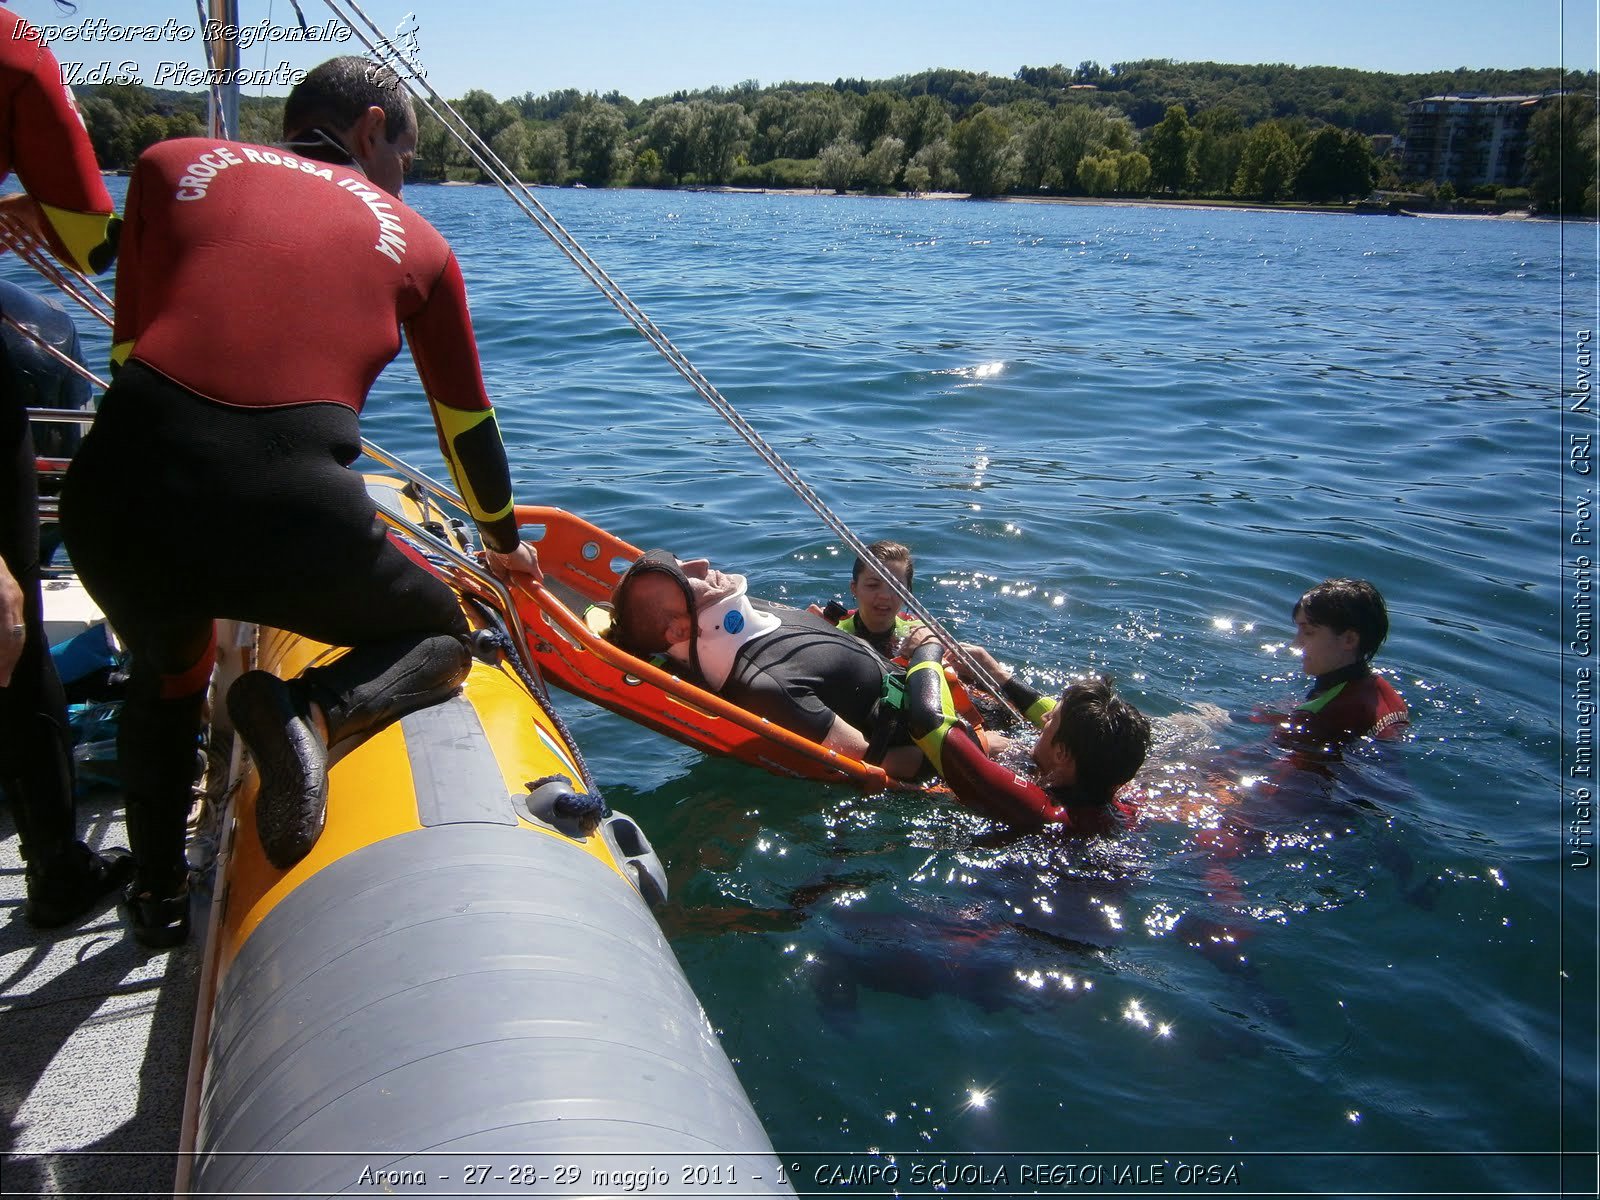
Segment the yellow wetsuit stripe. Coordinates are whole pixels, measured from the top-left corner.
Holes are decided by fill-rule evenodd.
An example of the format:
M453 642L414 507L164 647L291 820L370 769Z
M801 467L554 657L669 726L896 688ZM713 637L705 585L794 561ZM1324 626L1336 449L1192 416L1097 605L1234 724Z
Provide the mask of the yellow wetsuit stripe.
M1319 712L1341 693L1345 688L1348 681L1341 681L1323 693L1305 702L1298 706L1300 711L1315 713Z
M913 737L916 743L938 772L942 773L942 749L949 731L960 722L944 671L943 662L937 658L911 664L906 674L906 690L911 691L913 677L920 672L931 670L937 673L942 719L939 724L923 735Z
M1057 702L1054 698L1047 696L1042 696L1027 708L1023 714L1026 719L1037 728L1043 728L1044 720L1055 707Z
M70 255L73 266L85 273L97 273L91 263L91 253L107 241L109 224L114 219L112 214L89 214L59 208L40 202L39 206Z
M436 404L434 412L448 449L447 458L453 478L474 520L483 525L505 518L513 512L514 501L510 500L497 510L488 512L471 485L470 473L456 444L462 436L477 430L486 422L497 424L493 408L471 411L463 411ZM500 437L496 428L496 440Z

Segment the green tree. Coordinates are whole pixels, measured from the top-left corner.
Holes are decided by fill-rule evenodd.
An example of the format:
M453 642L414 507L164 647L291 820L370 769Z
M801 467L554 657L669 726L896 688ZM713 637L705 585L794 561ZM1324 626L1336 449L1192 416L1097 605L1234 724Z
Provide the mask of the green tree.
M882 138L890 134L897 107L896 97L885 91L875 90L866 96L856 120L854 137L857 143L863 150L869 150Z
M1074 103L1058 108L1051 124L1051 151L1054 172L1064 190L1088 191L1079 177L1079 164L1084 157L1101 155L1108 150L1130 150L1133 143L1132 127L1126 118L1107 110Z
M535 182L559 185L565 183L568 171L567 139L560 126L548 125L536 130L531 137L526 154L526 168Z
M251 102L242 102L239 121L240 125L239 140L260 144L270 144L280 141L282 137L282 118L284 105L282 99L265 98Z
M1377 171L1368 139L1358 133L1325 126L1311 139L1295 178L1295 190L1303 198L1320 203L1368 195Z
M719 184L726 181L733 167L735 159L748 145L755 128L741 105L734 103L717 104L696 103L691 128L694 144L695 171L701 182Z
M521 179L526 171L526 154L528 146L528 133L526 125L519 115L513 113L510 120L489 140L493 152L515 178Z
M1299 165L1299 155L1293 140L1283 126L1275 121L1256 126L1247 139L1233 187L1235 195L1273 202L1288 194Z
M421 179L444 180L450 177L450 169L464 167L469 161L465 151L456 138L442 122L426 111L419 111L418 116L418 132L416 173Z
M1110 152L1117 155L1117 190L1119 194L1130 195L1143 194L1149 190L1152 177L1152 164L1146 155L1135 150L1120 152Z
M1199 192L1215 195L1227 192L1237 174L1247 136L1238 112L1230 106L1222 105L1199 113L1194 122L1193 162L1195 172L1194 185Z
M136 126L140 119L152 111L152 98L145 88L137 84L111 84L97 88L92 95L85 95L80 101L80 106L98 161L103 168L130 168L138 154Z
M1595 175L1597 156L1597 109L1591 95L1569 93L1546 101L1530 120L1528 157L1529 189L1533 203L1538 211L1568 215L1596 212Z
M671 176L674 184L681 185L685 175L693 169L695 152L695 121L692 107L688 103L675 102L659 107L653 112L644 129L644 141L660 155L664 171Z
M844 193L861 170L862 157L853 140L846 137L840 137L826 147L818 157L818 181L821 186L833 189L837 193Z
M1062 187L1062 179L1055 162L1054 147L1055 119L1047 118L1034 121L1023 127L1016 140L1017 160L1017 186L1026 191L1046 189L1056 190Z
M1176 193L1189 188L1194 176L1192 157L1192 133L1186 110L1181 104L1168 107L1162 121L1152 129L1145 142L1145 150L1148 156L1151 180L1155 188Z
M913 158L926 146L942 138L947 138L951 127L951 119L943 103L935 96L924 94L913 97L908 104L896 109L892 132L903 142L908 158Z
M574 139L572 163L581 181L591 186L605 186L621 173L626 129L623 116L615 106L599 101L578 119Z
M904 164L904 145L899 139L887 135L880 138L862 160L860 171L860 178L863 188L880 192L892 190Z
M925 181L914 190L947 191L955 186L954 163L954 151L948 139L941 137L924 145L912 158L907 169L919 171L918 178Z
M991 196L1000 194L1009 189L1017 175L1017 153L1011 143L1011 132L1002 116L995 109L984 107L953 128L951 140L955 153L955 168L962 188L976 196Z
M816 158L846 130L847 120L842 98L832 90L823 89L806 92L799 101L792 124L785 134L782 143L782 157L795 158Z
M751 114L753 132L751 136L750 155L754 162L765 162L782 156L784 134L795 117L799 103L794 93L787 91L765 93L758 101Z
M1079 187L1089 196L1096 197L1112 195L1116 191L1119 177L1119 151L1108 151L1097 155L1084 155L1076 165L1076 173Z
M637 187L658 187L664 177L664 169L660 156L654 148L646 147L636 154L630 177L631 185Z

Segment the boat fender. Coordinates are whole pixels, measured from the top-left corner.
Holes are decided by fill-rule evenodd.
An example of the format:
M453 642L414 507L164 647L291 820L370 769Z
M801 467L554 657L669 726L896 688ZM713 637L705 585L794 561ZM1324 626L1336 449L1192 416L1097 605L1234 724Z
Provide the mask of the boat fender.
M579 793L566 775L557 774L529 782L525 804L532 817L571 837L578 838L585 837L594 832L604 815L605 806L602 797L593 793Z
M653 908L665 903L668 893L667 881L664 869L655 851L639 826L625 814L614 811L601 825L602 834L619 860L626 864L642 897Z

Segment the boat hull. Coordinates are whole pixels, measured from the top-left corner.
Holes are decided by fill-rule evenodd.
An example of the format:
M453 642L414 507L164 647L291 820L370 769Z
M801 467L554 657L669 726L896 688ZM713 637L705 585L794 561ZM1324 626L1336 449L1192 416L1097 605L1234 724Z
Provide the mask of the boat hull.
M524 1195L564 1163L563 1194L622 1193L616 1172L666 1169L677 1187L683 1170L713 1159L726 1170L692 1179L725 1183L736 1170L742 1193L789 1194L763 1128L645 900L664 895L665 877L642 831L623 814L550 807L550 786L583 799L588 792L577 753L525 672L483 637L461 694L400 719L335 761L330 770L326 829L306 857L286 872L271 866L255 833L255 775L234 752L201 992L185 1174L178 1191L199 1195L327 1195L360 1190ZM287 678L340 652L287 633L245 626L221 631L216 696L242 671L258 666ZM463 603L470 622L492 635L481 606Z

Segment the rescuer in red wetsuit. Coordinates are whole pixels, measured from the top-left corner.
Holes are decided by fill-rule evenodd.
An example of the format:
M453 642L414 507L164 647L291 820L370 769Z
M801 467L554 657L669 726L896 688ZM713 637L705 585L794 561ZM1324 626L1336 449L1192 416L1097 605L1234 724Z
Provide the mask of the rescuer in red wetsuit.
M1130 813L1116 798L1118 791L1136 775L1148 752L1152 735L1148 720L1132 705L1117 696L1104 678L1070 685L1055 702L1021 683L987 652L975 647L966 648L1028 720L1041 730L1032 752L1036 776L1020 775L988 756L977 732L957 715L944 673L941 646L929 640L913 650L907 674L904 714L913 738L957 797L971 808L1021 829L1036 829L1050 823L1084 834L1112 833Z
M47 242L56 257L86 274L107 269L115 252L113 207L81 118L61 81L61 67L34 26L10 11L0 9L0 180L15 171L26 192L0 199L0 211Z
M518 540L506 455L481 378L460 269L445 239L397 198L417 140L411 100L391 73L350 56L319 65L287 98L284 148L190 138L160 143L143 154L130 183L119 267L113 360L122 365L64 485L61 515L71 558L129 648L132 673L118 737L138 876L128 897L132 930L147 944L174 944L188 933L184 833L204 696L214 656L213 618L230 617L282 628L352 651L286 684L261 671L242 676L229 694L229 712L262 775L256 825L269 860L286 869L314 845L325 820L327 749L451 693L468 671L467 628L454 593L388 537L360 475L347 468L359 453L358 413L375 378L397 351L404 326L450 471L476 522L496 574L539 578L534 552Z
M129 877L127 854L100 857L77 839L70 735L64 694L52 660L42 613L40 544L34 452L26 409L48 388L46 379L20 371L0 344L0 631L0 773L16 814L27 892L24 914L34 926L55 927L81 915ZM44 242L61 262L86 273L106 268L113 252L114 212L82 120L61 83L60 67L35 28L14 13L0 9L0 180L15 171L26 191L0 198L0 226L11 226Z

